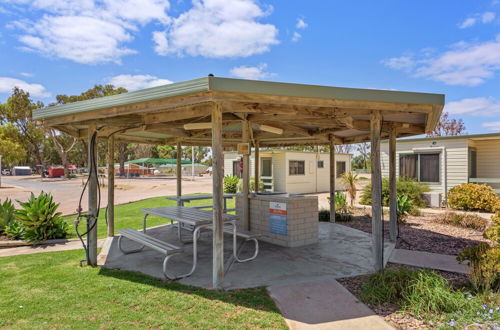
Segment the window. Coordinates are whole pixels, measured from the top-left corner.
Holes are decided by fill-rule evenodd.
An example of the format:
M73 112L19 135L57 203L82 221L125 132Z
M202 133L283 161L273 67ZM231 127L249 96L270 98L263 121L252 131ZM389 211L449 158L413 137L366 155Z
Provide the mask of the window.
M337 161L336 164L336 177L338 178L342 176L346 171L346 162L344 161Z
M321 160L317 162L317 168L324 168L324 161Z
M305 161L301 161L291 160L289 162L289 175L304 175L305 173Z
M417 154L406 154L400 155L400 170L399 172L401 177L405 177L416 180L420 182L439 182L440 164L439 157L440 159L440 153L419 153Z

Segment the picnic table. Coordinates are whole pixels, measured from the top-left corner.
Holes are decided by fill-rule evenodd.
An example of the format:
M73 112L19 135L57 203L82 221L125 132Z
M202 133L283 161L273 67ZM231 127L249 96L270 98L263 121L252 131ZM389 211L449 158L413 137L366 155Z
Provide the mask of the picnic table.
M185 203L188 203L194 200L199 200L212 199L214 195L210 194L203 194L199 195L192 195L176 196L166 197L166 199L176 201L179 203L179 206L184 206ZM233 211L236 209L227 209L227 200L230 199L234 198L237 194L230 193L226 193L223 195L224 199L224 206L223 208L224 212ZM200 206L194 206L193 208L203 209L204 208L210 208L213 206L211 205L204 205Z

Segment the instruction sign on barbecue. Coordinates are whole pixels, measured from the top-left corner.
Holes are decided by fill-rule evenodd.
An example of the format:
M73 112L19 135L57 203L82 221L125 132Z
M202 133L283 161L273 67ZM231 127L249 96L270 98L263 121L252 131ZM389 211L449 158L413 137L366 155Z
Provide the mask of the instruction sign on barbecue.
M270 202L269 211L269 230L270 232L282 235L287 235L287 204L285 203L274 202Z

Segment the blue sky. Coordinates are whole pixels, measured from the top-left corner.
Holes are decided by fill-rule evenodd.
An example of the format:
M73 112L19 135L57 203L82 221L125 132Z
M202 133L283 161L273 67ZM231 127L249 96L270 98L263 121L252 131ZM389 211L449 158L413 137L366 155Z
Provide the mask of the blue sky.
M446 94L447 108L453 118L463 118L469 133L500 132L500 0L378 1L174 0L0 0L0 102L4 102L14 84L31 92L33 99L49 103L58 94L77 94L99 83L113 83L131 90L201 77L211 73L220 76L351 87L404 90Z

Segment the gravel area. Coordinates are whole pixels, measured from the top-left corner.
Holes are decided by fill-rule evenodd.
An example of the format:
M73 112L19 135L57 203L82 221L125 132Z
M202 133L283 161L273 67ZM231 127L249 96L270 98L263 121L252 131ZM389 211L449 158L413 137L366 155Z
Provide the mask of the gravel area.
M451 226L437 223L433 221L433 217L438 217L441 215L427 215L423 216L409 216L406 223L399 226L400 235L396 244L396 248L444 254L452 255L456 255L466 248L477 244L480 242L488 242L482 236L482 231ZM340 224L366 232L371 233L371 218L369 209L356 209L354 212L354 220L349 222L342 222ZM388 215L384 214L384 237L389 240L389 228Z
M384 318L384 320L393 326L397 329L428 329L431 327L424 322L410 315L398 311L398 306L387 303L379 306L367 304L375 313ZM338 281L352 293L361 300L360 297L361 288L368 278L369 275L360 276L340 279ZM437 273L447 279L452 286L458 287L467 281L467 275L441 271L434 271ZM393 264L388 264L386 268L394 268L392 269L407 268L413 270L419 269L418 268L409 266Z

